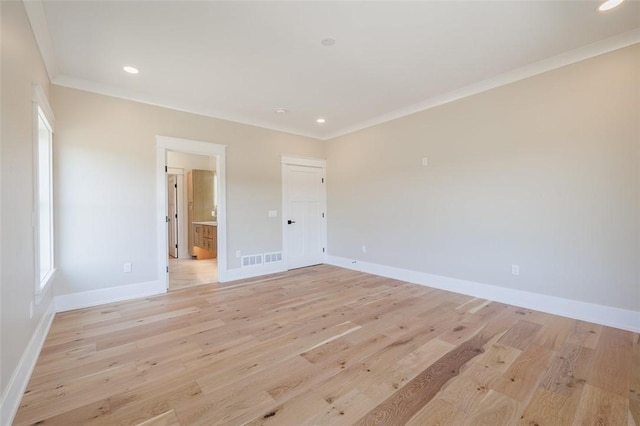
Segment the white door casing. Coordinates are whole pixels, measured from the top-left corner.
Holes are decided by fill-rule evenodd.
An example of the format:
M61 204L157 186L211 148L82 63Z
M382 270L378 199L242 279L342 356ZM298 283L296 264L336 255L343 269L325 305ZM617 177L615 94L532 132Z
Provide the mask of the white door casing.
M288 270L317 264L325 262L326 256L326 185L325 180L326 164L325 160L321 160L287 157L282 157L283 204L283 256Z

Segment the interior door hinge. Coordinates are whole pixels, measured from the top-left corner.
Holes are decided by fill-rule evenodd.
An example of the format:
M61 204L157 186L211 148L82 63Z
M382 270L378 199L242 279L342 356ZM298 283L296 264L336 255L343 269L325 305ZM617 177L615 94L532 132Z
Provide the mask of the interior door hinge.
M175 216L176 220L178 217L178 215L176 213Z
M325 213L323 211L322 216L323 219L325 217Z
M168 172L168 166L165 166L165 172Z
M168 224L169 220L169 216L166 216L166 221Z
M170 267L166 266L166 273L169 273L169 268Z
M175 248L177 249L178 248L178 244L175 244Z
M177 184L174 184L174 186L177 190Z
M323 253L325 253L325 248L322 249Z
M322 178L322 183L324 183L324 178Z

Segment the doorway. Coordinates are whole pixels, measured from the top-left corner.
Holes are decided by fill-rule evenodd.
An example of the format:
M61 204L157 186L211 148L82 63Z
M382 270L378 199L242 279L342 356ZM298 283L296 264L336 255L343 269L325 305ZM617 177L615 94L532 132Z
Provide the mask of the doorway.
M283 157L282 162L283 196L283 234L284 256L288 269L294 269L323 263L326 259L326 188L325 180L326 164L324 160Z
M172 290L186 286L209 283L224 282L227 276L226 227L225 146L211 143L163 136L156 136L157 156L158 214L158 263L159 280L167 288ZM208 210L211 217L189 220L188 184L191 170L200 170L215 171L215 178L210 186L215 188L215 203ZM194 227L193 222L204 222L200 225L215 228L215 233L209 232L209 248L215 246L216 250L215 256L199 260L193 257L193 241L189 241L189 230ZM172 198L171 185L173 181L168 175L175 175L176 195L174 216L176 232L172 232L173 226L170 222ZM195 160L207 162L196 166L188 162L190 156ZM176 158L181 159L184 164L177 162ZM172 246L172 237L176 241Z
M168 204L169 210L167 214L169 262L168 289L175 290L193 286L218 282L217 271L217 234L216 207L217 203L216 172L216 157L167 150ZM203 240L194 236L206 237L206 247Z

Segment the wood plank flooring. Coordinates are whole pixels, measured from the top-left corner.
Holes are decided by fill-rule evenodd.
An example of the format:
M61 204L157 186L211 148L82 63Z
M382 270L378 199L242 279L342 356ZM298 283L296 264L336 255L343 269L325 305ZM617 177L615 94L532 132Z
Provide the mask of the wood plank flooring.
M14 424L91 425L473 425L640 425L640 336L633 333L325 265L240 282L232 286L204 285L177 291L165 295L57 314L17 414Z
M218 273L217 258L205 259L198 260L194 258L186 259L181 259L169 258L169 290L176 290L186 288L191 286L215 283L217 282Z

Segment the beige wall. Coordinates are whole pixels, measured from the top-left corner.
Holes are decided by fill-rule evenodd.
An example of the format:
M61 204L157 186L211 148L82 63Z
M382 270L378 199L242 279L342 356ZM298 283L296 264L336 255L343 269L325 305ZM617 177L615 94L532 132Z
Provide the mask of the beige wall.
M35 266L33 232L31 225L31 213L33 209L33 174L32 129L33 123L32 100L32 83L40 84L45 93L49 94L49 81L21 1L1 1L0 5L1 25L1 140L1 208L0 231L1 236L0 327L0 383L3 395L20 359L44 312L51 302L52 291L48 292L39 305L35 305L34 317L30 319L30 304L34 301L35 281Z
M633 310L640 310L640 127L640 44L329 141L327 149L328 172L328 247L332 255L489 284ZM520 264L521 276L511 274L511 264ZM421 157L428 157L429 167L421 166ZM367 245L367 254L362 253L361 245Z
M57 295L157 280L156 249L156 225L155 136L160 135L212 142L227 145L227 180L228 256L230 269L240 267L235 250L248 254L282 250L281 220L266 217L269 209L281 210L281 155L324 158L324 143L317 140L119 99L52 85L52 104L57 120L55 163L58 243L57 250L60 273L55 283ZM133 273L123 274L123 262L132 262Z

